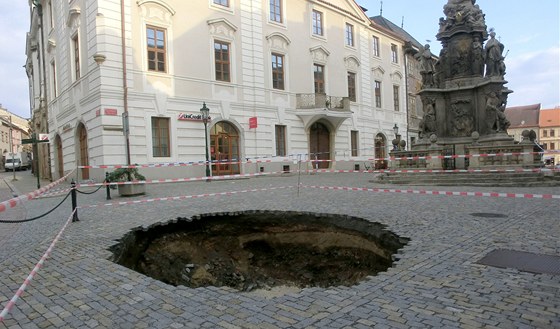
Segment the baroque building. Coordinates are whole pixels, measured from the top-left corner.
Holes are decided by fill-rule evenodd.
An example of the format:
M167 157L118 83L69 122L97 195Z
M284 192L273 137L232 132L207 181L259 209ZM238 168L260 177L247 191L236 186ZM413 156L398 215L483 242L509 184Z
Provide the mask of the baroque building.
M38 133L47 131L52 142L41 155L51 160L45 169L55 178L79 166L179 163L204 161L207 149L212 160L222 162L212 166L212 175L293 170L295 160L328 160L316 163L319 168L365 169L373 158L387 158L395 124L407 130L405 62L403 51L405 40L370 21L363 9L352 0L207 0L195 1L173 0L30 0L32 23L28 38L28 61L26 66L29 78L34 131ZM147 171L150 178L204 174L203 166L169 168L165 174ZM80 170L78 179L103 178L103 170ZM200 110L204 103L210 110L210 121L205 132ZM264 159L271 161L247 165L247 160Z

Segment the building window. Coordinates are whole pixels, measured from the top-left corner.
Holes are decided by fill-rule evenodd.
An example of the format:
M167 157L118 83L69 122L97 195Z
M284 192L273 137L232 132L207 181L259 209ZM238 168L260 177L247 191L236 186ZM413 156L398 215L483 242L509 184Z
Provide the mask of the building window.
M356 100L356 74L352 72L348 72L348 94L349 100L355 102Z
M398 50L397 45L393 44L391 44L391 57L392 63L398 63Z
M416 104L416 96L410 95L408 96L409 112L412 115L417 115Z
M318 11L314 10L312 12L312 25L313 23L312 30L313 34L316 35L323 36L323 20L322 13Z
M548 137L548 131L543 129L542 133L543 133L542 137Z
M281 23L283 22L282 13L282 1L280 0L270 0L270 20L276 22Z
M213 0L213 3L219 5L226 7L229 7L229 0Z
M80 58L79 41L77 33L72 39L73 54L74 66L74 77L77 81L80 77Z
M284 90L284 56L277 54L272 53L272 80L273 88L276 89Z
M544 150L548 150L548 146L547 143L543 143L543 145L542 145Z
M165 29L150 26L146 28L147 36L147 43L148 65L148 70L150 71L161 72L166 73L166 33Z
M553 142L550 143L550 148L551 150L555 150L555 143Z
M52 61L51 64L52 83L52 94L53 98L56 98L58 96L57 83L56 74L57 76L56 70L56 66L55 61Z
M170 157L170 149L169 122L170 124L169 118L151 117L152 129L152 141L153 157Z
M351 156L355 156L354 157L358 156L358 131L351 130Z
M286 126L282 125L276 125L275 127L276 149L276 155L279 156L286 156Z
M380 57L380 42L378 37L374 36L373 37L373 56Z
M394 110L398 112L400 110L399 107L399 86L394 85L393 88L394 107Z
M550 137L555 137L555 131L556 130L552 129L550 131Z
M346 45L349 46L353 47L354 45L354 29L353 25L347 23L345 29L345 35Z
M381 96L381 82L379 81L375 81L375 103L377 108L381 108L382 107Z
M231 82L230 71L230 44L222 42L215 41L214 45L215 57L215 70L216 80L218 81Z
M314 83L315 93L317 94L321 94L325 93L325 88L324 69L324 65L314 64Z

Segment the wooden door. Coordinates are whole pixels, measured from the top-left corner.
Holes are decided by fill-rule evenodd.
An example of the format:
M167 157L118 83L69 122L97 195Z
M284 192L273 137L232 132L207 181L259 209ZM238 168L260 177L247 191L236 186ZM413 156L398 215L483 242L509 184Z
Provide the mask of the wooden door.
M80 125L78 128L79 144L80 157L80 161L79 165L84 166L89 166L88 145L88 141L87 132L84 126ZM82 174L82 179L89 179L89 168L84 168L81 170Z
M57 159L56 168L58 173L58 177L60 178L64 176L63 154L62 142L61 139L59 135L57 135L55 139L56 150L57 154L56 153Z
M326 126L322 123L316 122L311 126L310 131L310 156L311 160L331 160L330 153L330 132ZM313 168L320 169L324 169L329 168L329 161L321 161L319 162L313 163Z

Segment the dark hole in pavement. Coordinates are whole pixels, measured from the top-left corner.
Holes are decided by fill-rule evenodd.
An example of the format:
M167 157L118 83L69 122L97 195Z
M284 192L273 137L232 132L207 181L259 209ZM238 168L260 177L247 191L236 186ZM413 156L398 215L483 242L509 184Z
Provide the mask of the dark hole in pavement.
M292 286L301 287L318 286L323 287L355 284L367 277L386 270L392 266L394 255L410 240L398 236L385 229L384 225L359 218L343 215L274 211L246 211L241 212L206 214L188 218L180 218L165 224L157 224L147 228L136 228L124 236L117 245L111 247L114 262L166 283L191 287L216 286L227 286L240 290L267 289L278 286Z
M474 217L489 218L507 218L507 215L503 214L495 213L471 213L470 215Z

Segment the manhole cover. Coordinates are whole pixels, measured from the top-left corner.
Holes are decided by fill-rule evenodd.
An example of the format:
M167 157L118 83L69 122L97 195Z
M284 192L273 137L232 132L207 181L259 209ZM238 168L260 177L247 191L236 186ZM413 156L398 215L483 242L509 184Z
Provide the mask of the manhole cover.
M507 218L507 215L503 214L495 213L471 213L470 215L474 217L489 218Z
M146 229L136 229L127 234L118 245L112 247L114 262L169 284L193 287L212 286L226 286L245 291L261 288L267 289L277 286L319 286L323 287L355 284L370 275L374 275L392 266L393 255L409 241L385 229L383 225L358 218L340 215L274 211L251 211L247 212L211 214L201 215L191 219L183 218Z
M543 273L560 275L560 257L558 256L539 254L510 250L499 249L491 252L477 262L479 264L503 268L514 268L523 271L534 273L543 274Z

